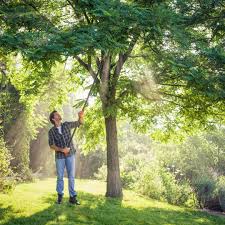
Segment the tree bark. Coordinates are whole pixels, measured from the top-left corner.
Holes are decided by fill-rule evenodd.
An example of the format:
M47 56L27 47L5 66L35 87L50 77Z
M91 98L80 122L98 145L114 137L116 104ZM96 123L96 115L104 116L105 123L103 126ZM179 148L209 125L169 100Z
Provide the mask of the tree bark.
M105 118L106 135L107 145L107 186L106 197L122 197L122 187L120 177L119 161L118 148L117 132L116 117L108 116L110 117Z

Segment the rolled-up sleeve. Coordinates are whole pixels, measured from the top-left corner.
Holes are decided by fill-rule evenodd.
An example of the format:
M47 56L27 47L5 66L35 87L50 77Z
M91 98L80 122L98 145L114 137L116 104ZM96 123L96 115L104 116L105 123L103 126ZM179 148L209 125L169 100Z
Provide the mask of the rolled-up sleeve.
M52 131L51 129L48 133L48 138L49 146L54 145L55 145L54 136Z
M75 128L80 126L80 122L78 121L75 121L71 122L65 122L66 124L70 129Z

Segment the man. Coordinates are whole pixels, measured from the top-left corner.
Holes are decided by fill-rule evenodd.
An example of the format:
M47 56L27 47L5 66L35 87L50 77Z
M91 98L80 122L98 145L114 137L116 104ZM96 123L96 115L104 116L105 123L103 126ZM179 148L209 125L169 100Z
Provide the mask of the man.
M63 181L65 167L66 167L68 178L69 199L69 203L78 205L80 204L77 199L77 194L74 188L75 178L75 154L76 150L75 149L72 140L69 146L68 145L71 139L71 129L78 127L84 122L83 119L84 114L82 110L78 113L79 119L78 121L70 122L66 122L62 123L62 118L57 111L53 111L49 116L50 122L54 125L49 131L49 147L55 151L55 157L57 176L57 180L56 189L58 196L57 203L60 204L62 203L64 187L64 179Z

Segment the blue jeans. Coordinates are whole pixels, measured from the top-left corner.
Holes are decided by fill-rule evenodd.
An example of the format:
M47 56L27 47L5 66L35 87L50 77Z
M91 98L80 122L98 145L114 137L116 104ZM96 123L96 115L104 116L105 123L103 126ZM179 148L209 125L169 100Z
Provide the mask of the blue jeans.
M56 191L60 194L63 195L64 187L64 181L63 176L64 178L64 173L65 167L66 167L68 178L68 185L69 195L72 197L77 195L76 191L74 190L75 180L75 155L71 155L71 156L64 158L60 159L56 159L56 163L57 179Z

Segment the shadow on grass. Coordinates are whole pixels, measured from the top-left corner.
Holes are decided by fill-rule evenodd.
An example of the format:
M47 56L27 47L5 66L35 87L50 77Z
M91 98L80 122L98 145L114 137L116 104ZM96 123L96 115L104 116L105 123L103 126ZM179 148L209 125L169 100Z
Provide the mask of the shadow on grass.
M12 207L10 206L9 206L5 208L0 202L0 221L4 219L6 216L10 215L10 217L13 213L14 215L14 211Z
M65 198L63 204L59 205L55 204L55 195L47 196L42 199L43 203L50 203L49 207L42 210L27 217L23 216L17 217L15 212L11 207L3 208L0 204L0 217L8 220L0 224L7 225L52 225L56 224L65 225L86 225L90 224L97 225L149 225L147 224L156 225L172 224L177 225L198 225L202 224L207 225L219 225L225 224L225 219L208 215L206 213L187 210L185 212L162 209L155 207L151 207L139 209L123 206L122 201L118 199L105 198L104 196L85 193L80 193L79 196L82 203L81 207L68 204L68 199Z

